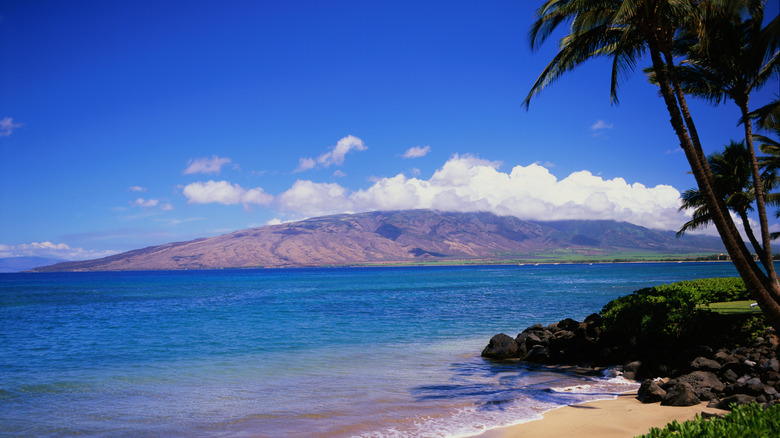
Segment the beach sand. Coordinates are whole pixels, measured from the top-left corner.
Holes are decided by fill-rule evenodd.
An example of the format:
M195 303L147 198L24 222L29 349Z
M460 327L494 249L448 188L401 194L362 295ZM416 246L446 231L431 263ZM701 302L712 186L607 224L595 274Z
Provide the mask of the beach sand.
M660 403L642 404L636 397L636 391L619 395L617 399L596 401L557 409L545 413L542 419L502 428L492 429L478 436L480 438L509 438L532 437L537 438L570 436L581 438L629 438L648 433L651 427L663 428L668 422L675 420L681 422L692 419L701 412L724 413L728 411L706 407L706 403L688 407L679 407L661 406Z

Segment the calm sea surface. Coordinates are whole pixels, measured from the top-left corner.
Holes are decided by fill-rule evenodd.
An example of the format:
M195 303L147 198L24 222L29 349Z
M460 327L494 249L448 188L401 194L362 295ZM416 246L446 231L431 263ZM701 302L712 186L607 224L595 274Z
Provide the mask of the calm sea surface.
M369 437L468 436L489 428L524 421L554 407L613 395L637 386L612 375L586 377L523 366L491 363L478 356L493 334L504 332L513 336L532 323L551 324L569 316L580 321L612 299L642 287L686 279L737 275L728 263L644 263L579 265L187 271L174 272L0 274L0 436L28 436L335 437L354 436Z

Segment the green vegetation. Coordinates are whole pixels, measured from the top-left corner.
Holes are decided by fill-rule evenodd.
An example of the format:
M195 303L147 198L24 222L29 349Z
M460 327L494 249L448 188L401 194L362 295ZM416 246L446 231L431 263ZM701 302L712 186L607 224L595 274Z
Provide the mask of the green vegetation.
M602 310L604 332L627 339L634 338L639 341L652 344L680 338L687 335L706 336L728 336L738 342L747 338L763 328L765 323L760 312L712 312L706 305L710 303L744 301L749 309L749 295L742 280L738 278L710 278L672 283L638 290L628 295L611 300ZM711 326L717 320L717 331ZM715 308L728 306L719 304Z
M754 403L748 405L734 406L732 411L721 418L704 419L699 416L692 420L681 423L674 421L668 424L664 429L652 428L649 433L641 436L643 438L664 438L668 437L685 438L716 437L775 437L780 429L780 405L776 404L765 409Z

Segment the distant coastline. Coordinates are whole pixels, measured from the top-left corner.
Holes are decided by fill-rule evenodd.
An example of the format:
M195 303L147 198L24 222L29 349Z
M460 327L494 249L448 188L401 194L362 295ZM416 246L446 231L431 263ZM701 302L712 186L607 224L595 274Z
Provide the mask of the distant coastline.
M654 230L624 222L589 220L534 222L482 212L470 213L423 210L403 210L320 217L296 222L242 230L218 236L137 249L99 259L37 267L34 271L122 271L245 268L377 266L489 265L531 263L578 263L694 260L719 258L724 250L720 239L710 236L684 236L678 239L673 231Z
M525 260L521 261L505 260L497 260L493 261L487 260L476 261L472 260L456 260L420 262L373 262L342 264L283 266L273 266L269 267L259 266L213 267L202 267L163 269L132 269L92 270L88 269L78 270L51 270L34 268L18 271L0 272L0 274L27 273L78 272L148 272L159 271L163 272L198 271L254 270L281 269L285 270L306 269L384 268L445 267L513 266L521 267L526 266L584 265L637 264L711 263L721 263L730 264L732 261L720 260L682 259L640 259L634 260L618 259L620 260L566 261L541 261Z

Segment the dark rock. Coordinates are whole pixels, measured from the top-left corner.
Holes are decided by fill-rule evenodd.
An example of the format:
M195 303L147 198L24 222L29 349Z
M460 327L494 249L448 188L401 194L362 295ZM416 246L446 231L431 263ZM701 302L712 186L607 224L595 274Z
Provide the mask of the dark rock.
M528 349L527 340L531 335L528 333L520 333L515 339L518 349L518 357L524 357L527 353Z
M717 399L717 395L710 389L703 389L696 394L699 399L703 401L708 401L715 400Z
M703 411L699 414L702 419L703 419L724 418L725 416L724 414L705 412L707 411ZM708 407L712 407L710 406L708 405Z
M667 391L661 388L656 381L650 379L646 379L641 385L638 391L637 398L643 403L653 403L662 401L667 395Z
M745 382L745 385L748 391L747 394L760 394L764 392L764 385L759 378L754 377Z
M780 372L780 362L776 357L772 357L774 358L769 359L762 364L760 368L764 371L768 371L770 370L776 372Z
M723 372L722 376L726 381L733 382L737 380L738 378L737 374L733 371L733 370L729 369L724 372Z
M637 372L640 368L642 366L642 362L640 361L632 361L623 365L624 372L625 371Z
M569 331L573 331L577 329L580 323L577 321L570 318L566 318L556 324L557 328L561 330Z
M519 351L517 342L511 337L503 333L501 333L492 337L489 343L481 353L482 357L497 359L501 359L514 358L519 356Z
M543 343L541 338L535 332L525 333L520 334L524 335L525 343L527 349L531 349L534 345L542 345ZM518 338L521 336L519 335Z
M668 390L666 395L661 402L661 405L668 406L693 406L701 403L701 400L696 395L690 384L683 382L677 382L673 387Z
M545 347L541 345L536 345L529 350L525 358L526 361L534 363L543 363L547 362L550 358L550 351Z
M522 332L527 333L538 331L543 331L544 329L544 327L540 324L538 323L534 325L527 328Z
M733 355L723 350L719 350L715 355L715 359L719 362L724 366L731 365L735 365L739 364L739 359Z
M623 366L623 377L630 380L635 380L638 374L639 369L641 368L642 362L640 361L633 361L628 363Z
M777 350L780 345L780 339L777 335L773 334L771 334L767 336L767 340L771 350Z
M689 384L698 396L701 391L708 390L712 390L716 392L720 392L724 390L725 386L717 377L715 374L709 371L697 371L681 376L675 379L677 382Z
M594 313L585 318L583 322L590 325L601 325L603 320L601 316L596 313Z
M719 362L705 357L697 357L691 364L691 368L696 370L711 371L717 371L721 370L722 366Z
M734 383L729 385L724 388L725 395L743 394L754 396L758 396L764 392L764 385L760 379L747 375L740 378Z

